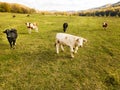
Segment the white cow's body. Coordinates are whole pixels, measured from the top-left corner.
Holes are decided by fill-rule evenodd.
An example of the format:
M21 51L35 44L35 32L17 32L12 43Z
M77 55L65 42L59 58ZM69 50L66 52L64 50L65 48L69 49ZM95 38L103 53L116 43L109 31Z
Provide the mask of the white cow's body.
M83 42L87 42L87 40L81 37L76 36L68 34L62 33L57 33L56 36L56 52L59 53L59 45L64 52L63 44L64 45L66 45L70 47L71 57L74 57L73 53L77 53L78 47L82 47L83 46Z

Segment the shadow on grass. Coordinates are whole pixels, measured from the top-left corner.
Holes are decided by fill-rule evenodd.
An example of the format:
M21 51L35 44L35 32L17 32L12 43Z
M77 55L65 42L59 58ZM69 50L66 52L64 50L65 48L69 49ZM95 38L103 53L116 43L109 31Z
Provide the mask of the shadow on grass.
M25 32L27 33L23 32L18 33L21 34L26 35L30 33Z
M108 54L111 56L115 55L106 47L101 45L102 49Z
M50 30L50 32L54 32L59 33L64 31L61 29L57 30Z
M79 31L84 32L102 32L106 30L101 29L97 28L99 29L91 29L93 30L87 29L86 30L84 29Z
M0 48L1 50L10 49L10 46L8 42L8 44L0 43Z
M51 62L52 61L53 62L59 60L72 60L72 58L71 58L69 53L59 51L61 52L58 54L57 54L55 50L47 48L45 49L42 48L41 50L39 49L36 51L32 52L28 51L30 52L24 52L19 55L21 57L26 60L31 60L29 61L33 60L37 60L44 63Z
M106 86L110 89L114 89L113 88L117 90L120 88L120 84L118 82L115 78L115 77L111 75L107 75L105 78L104 82Z
M57 52L51 49L45 49L47 50L43 50L41 51L36 53L36 55L37 55L39 60L41 61L51 61L58 60L67 59L71 59L70 55L69 55L64 52L60 52L59 54L55 53ZM43 59L44 59L45 60L43 60Z

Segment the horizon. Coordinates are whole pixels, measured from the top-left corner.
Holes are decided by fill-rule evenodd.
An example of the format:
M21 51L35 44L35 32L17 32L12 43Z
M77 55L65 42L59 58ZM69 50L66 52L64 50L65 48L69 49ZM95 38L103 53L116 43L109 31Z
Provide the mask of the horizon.
M96 0L88 0L90 1L86 0L80 0L82 1L78 0L74 1L67 0L65 1L61 0L57 0L51 1L47 0L41 1L43 0L30 0L29 2L26 0L21 0L23 1L19 0L0 0L1 2L14 3L20 4L28 7L31 8L41 11L78 11L90 9L99 7L109 4L111 4L119 2L119 0L106 0L108 1L100 0L102 1Z

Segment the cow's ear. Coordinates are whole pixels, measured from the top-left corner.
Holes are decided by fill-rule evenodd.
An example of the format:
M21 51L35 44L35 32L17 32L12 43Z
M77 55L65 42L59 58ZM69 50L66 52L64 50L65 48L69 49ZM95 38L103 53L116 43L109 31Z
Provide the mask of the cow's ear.
M87 42L87 39L83 39L84 42Z
M2 32L5 33L6 33L6 29L5 31Z
M79 38L75 40L77 41L78 42L79 42Z
M7 33L9 30L10 29L5 29L7 30L3 31L3 33Z

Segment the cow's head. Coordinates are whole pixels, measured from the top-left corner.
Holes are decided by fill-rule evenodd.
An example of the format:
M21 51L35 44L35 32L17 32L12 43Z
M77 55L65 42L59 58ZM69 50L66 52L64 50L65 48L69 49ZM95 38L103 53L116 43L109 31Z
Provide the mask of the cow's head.
M103 25L106 26L107 26L107 22L103 22Z
M3 31L3 33L6 33L7 37L11 37L11 33L10 35L11 31L9 29L5 29L7 30Z
M5 29L7 30L3 31L3 33L7 33L11 31L9 29Z
M32 23L27 22L24 24L28 27L26 28L30 28L30 24Z
M77 40L76 38L76 45L80 47L83 47L83 45L86 41L87 43L87 39L82 38L78 38Z

